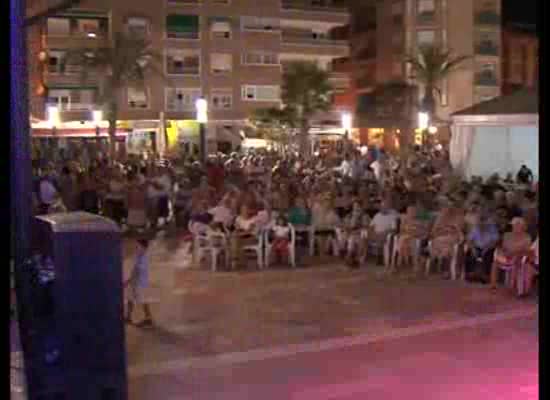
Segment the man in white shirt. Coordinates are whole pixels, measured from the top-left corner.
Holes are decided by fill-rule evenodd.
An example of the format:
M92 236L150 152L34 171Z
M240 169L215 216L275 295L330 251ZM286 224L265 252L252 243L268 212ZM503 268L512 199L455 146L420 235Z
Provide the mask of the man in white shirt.
M374 243L376 249L382 249L389 233L394 232L397 228L397 221L399 217L399 213L389 207L389 203L387 201L383 201L381 205L380 210L374 217L371 222L367 240L370 243ZM379 252L377 256L381 257L383 253ZM379 263L382 263L382 258L379 258Z

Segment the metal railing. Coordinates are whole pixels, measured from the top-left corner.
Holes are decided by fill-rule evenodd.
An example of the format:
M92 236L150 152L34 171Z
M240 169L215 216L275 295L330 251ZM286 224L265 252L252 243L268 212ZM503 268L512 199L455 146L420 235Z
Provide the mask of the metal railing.
M498 84L497 78L496 76L492 74L482 73L477 73L475 77L475 84L479 86L497 86Z
M58 107L58 108L60 112L69 111L91 111L95 109L96 105L89 103L83 103L72 102L68 103L48 103L46 104L46 108L53 106Z
M282 0L281 4L283 10L311 11L330 12L343 13L348 13L349 11L347 7L344 3L340 1L326 0Z
M482 12L478 12L475 16L475 22L476 24L485 25L500 25L501 20L501 16L496 12L492 11L480 11Z
M495 44L489 43L481 43L476 46L475 53L479 55L483 55L496 56L498 55L498 48Z
M282 43L303 44L311 45L328 46L341 46L348 47L348 40L338 40L329 38L321 37L316 37L311 33L303 32L305 33L291 33L283 31L282 34Z

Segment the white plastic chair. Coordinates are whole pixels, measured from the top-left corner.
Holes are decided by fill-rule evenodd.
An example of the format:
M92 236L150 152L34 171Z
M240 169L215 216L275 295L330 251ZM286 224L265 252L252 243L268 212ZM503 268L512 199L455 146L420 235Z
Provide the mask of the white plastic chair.
M263 250L263 240L264 234L261 230L257 236L257 240L256 244L252 245L244 246L242 249L243 252L254 252L256 255L259 269L263 269L264 267Z
M450 264L451 277L452 281L457 279L457 271L459 250L465 246L462 242L454 245L453 248ZM434 258L431 253L432 245L432 241L429 241L428 246L428 251L429 255L426 263L426 267L425 272L426 276L429 275L433 261L439 262L440 264L442 260Z
M290 264L294 269L296 266L296 234L295 229L293 225L289 223L288 226L290 229L289 257ZM265 253L265 266L268 267L270 266L272 247L272 243L269 237L270 236L271 228L267 228L264 233Z
M400 234L389 234L386 244L388 253L392 255L388 257L389 259L388 264L388 268L395 269L397 266L397 261L399 253L399 248L398 244L400 239ZM415 264L417 263L420 256L421 244L421 240L416 238L414 252L413 256Z
M229 252L226 236L220 232L209 232L205 235L199 235L198 239L199 247L197 253L198 260L200 262L206 253L210 253L211 263L211 268L213 272L217 272L218 258L223 255L225 265L228 265L229 257L228 258Z

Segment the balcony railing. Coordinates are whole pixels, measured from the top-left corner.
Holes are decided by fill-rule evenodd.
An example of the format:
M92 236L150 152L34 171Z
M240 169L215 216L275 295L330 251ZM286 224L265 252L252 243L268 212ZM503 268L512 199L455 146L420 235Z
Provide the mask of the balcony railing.
M189 5L191 6L198 5L202 4L202 0L167 0L167 3L170 5Z
M498 48L495 44L489 43L481 43L476 46L476 54L480 55L497 56L498 54Z
M92 111L96 107L94 104L86 103L80 103L70 102L68 103L47 103L46 105L46 109L51 106L57 107L60 112L73 111Z
M311 33L296 33L286 32L282 31L282 43L297 44L313 45L324 46L341 46L348 47L348 41L344 40L337 40L329 38L321 37L316 37Z
M282 0L282 9L288 11L313 11L326 12L347 13L348 9L345 3L341 1L327 0Z
M478 12L475 17L475 23L481 25L500 25L501 19L500 15L498 13L491 11L481 11L483 12Z
M434 22L435 20L435 11L425 11L418 14L417 15L417 23L420 24L430 24Z
M478 86L496 86L498 85L497 78L494 74L484 73L477 73L475 77L475 84Z

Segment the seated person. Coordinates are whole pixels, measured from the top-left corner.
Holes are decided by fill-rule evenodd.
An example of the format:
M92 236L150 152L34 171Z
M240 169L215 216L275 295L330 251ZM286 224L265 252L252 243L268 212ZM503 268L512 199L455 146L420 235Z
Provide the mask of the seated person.
M330 195L329 193L322 194L324 195L319 196L313 201L311 213L312 217L312 222L315 228L315 233L316 237L319 241L320 254L329 254L329 239L334 237L334 228L340 223L340 219L332 207Z
M311 225L311 214L306 204L305 200L301 197L297 197L295 201L293 206L289 209L288 216L288 222L296 226L303 225Z
M395 210L391 208L388 200L383 200L381 203L380 209L374 216L370 223L368 235L368 240L369 244L373 245L377 248L383 248L387 238L388 234L396 231L399 218L399 214Z
M481 215L478 222L471 230L467 237L467 250L465 264L467 279L473 281L478 280L486 284L490 274L494 251L499 239L499 234L497 226L489 219L488 215Z
M531 247L531 239L526 231L526 225L523 218L516 217L511 221L512 231L504 234L500 245L495 252L494 259L491 270L491 289L495 291L496 287L499 267L503 266L511 269L513 287L515 287L517 271L523 257L528 255Z
M365 239L367 238L366 231L370 223L370 219L366 213L362 210L359 202L355 201L352 206L352 212L344 219L342 224L336 229L336 239L341 252L346 253L346 262L351 266L356 265L357 257L363 257L366 253L366 246Z
M285 217L283 216L278 216L275 222L275 225L271 227L272 243L273 252L275 255L278 262L281 262L282 259L288 257L289 253L290 237L290 227Z
M415 270L419 267L417 249L417 242L426 238L429 230L429 222L420 218L418 210L416 206L410 205L407 209L405 214L401 216L400 225L399 239L395 246L397 246L398 256L394 268L398 268L405 264L410 262Z
M241 207L240 212L235 221L234 226L234 230L232 233L230 241L231 245L231 257L233 270L244 265L244 255L243 248L247 246L251 246L256 244L258 239L257 238L258 233L257 216L252 213L247 205L243 204Z

